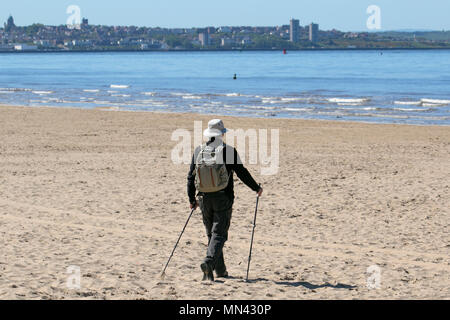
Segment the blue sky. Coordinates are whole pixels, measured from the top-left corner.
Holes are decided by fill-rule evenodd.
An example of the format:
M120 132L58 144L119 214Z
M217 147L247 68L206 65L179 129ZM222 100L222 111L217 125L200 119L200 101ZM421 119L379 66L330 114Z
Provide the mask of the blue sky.
M419 29L450 30L450 0L287 0L129 0L125 1L109 0L2 0L0 4L0 21L6 21L9 14L13 15L17 25L27 25L38 22L50 25L56 25L65 24L68 17L66 10L69 5L78 5L81 9L81 15L88 18L91 24L120 25L130 25L156 27L196 27L233 25L272 26L288 24L291 17L299 18L302 26L313 22L320 23L320 29L328 30L334 28L345 31L359 31L366 30L366 22L368 18L366 10L369 5L378 5L381 10L381 24L382 30L404 29Z

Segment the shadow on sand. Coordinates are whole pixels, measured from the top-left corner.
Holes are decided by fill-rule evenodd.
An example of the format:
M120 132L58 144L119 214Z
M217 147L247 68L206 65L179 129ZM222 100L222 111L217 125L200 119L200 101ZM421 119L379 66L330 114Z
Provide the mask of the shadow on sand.
M263 278L258 278L256 279L252 279L248 280L249 283L266 282L272 282L278 285L288 286L293 287L304 287L308 289L313 290L321 288L347 289L350 290L354 289L358 286L356 286L346 284L338 283L334 285L329 283L319 284L319 285L304 281L274 281Z

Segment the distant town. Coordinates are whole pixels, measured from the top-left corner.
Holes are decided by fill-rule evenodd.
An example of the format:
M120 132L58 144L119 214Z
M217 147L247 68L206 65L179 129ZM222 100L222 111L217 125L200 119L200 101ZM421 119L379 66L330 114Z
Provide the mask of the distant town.
M90 25L88 19L84 18L79 25L71 25L49 26L41 24L35 24L28 26L15 26L14 17L10 16L0 30L0 52L28 52L41 51L45 52L66 51L139 51L226 50L297 50L320 49L431 49L450 48L450 31L406 32L344 32L334 29L325 31L320 29L318 23L312 23L302 26L298 19L290 19L289 24L278 26L259 27L245 26L229 26L198 28L171 28L124 26L112 26Z

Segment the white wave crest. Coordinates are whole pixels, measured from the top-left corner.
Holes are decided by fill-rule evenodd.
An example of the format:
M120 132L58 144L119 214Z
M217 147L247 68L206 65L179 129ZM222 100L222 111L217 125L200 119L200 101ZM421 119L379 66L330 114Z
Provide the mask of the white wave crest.
M298 97L288 97L286 98L281 98L281 101L288 102L302 101L306 101L310 100L310 98Z
M301 112L309 111L315 109L313 108L283 108L282 110L288 111Z
M0 88L0 91L4 92L8 91L6 92L17 92L32 91L32 89L24 88Z
M394 101L394 104L399 105L421 105L422 103L422 101Z
M450 100L446 100L432 99L421 99L421 102L426 103L432 104L443 105L450 104Z
M83 92L92 93L97 93L101 90L95 89L84 89Z
M31 91L35 94L41 95L45 95L53 93L53 91Z
M360 106L363 104L359 102L340 102L338 103L337 104L337 105L342 106Z
M245 106L245 108L254 109L258 109L258 110L262 109L267 110L272 110L276 109L276 107L264 106L253 106L247 105L249 106Z
M393 108L393 110L406 111L426 111L429 109L419 108Z
M202 99L202 97L200 96L189 95L185 95L181 97L184 99Z
M128 85L120 85L112 84L111 83L110 88L123 89L125 89L131 87Z
M430 103L422 103L421 105L424 107L438 107L445 106L448 104L444 104Z
M368 98L329 98L327 99L329 102L336 103L350 103L354 104L357 103L359 104L364 103L370 101L370 99Z

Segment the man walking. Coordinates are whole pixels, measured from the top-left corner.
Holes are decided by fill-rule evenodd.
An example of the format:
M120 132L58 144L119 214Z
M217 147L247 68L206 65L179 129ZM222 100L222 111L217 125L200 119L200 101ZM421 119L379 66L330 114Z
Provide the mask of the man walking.
M200 206L208 240L207 256L201 266L204 275L202 279L214 281L213 270L217 277L227 277L228 273L224 262L223 247L227 240L231 217L234 198L233 173L236 172L237 176L250 188L260 196L263 190L255 181L243 165L235 148L227 145L222 141L226 130L221 119L215 119L208 122L208 127L203 134L210 139L207 143L195 149L187 179L187 190L191 209ZM195 197L198 190L198 203Z

